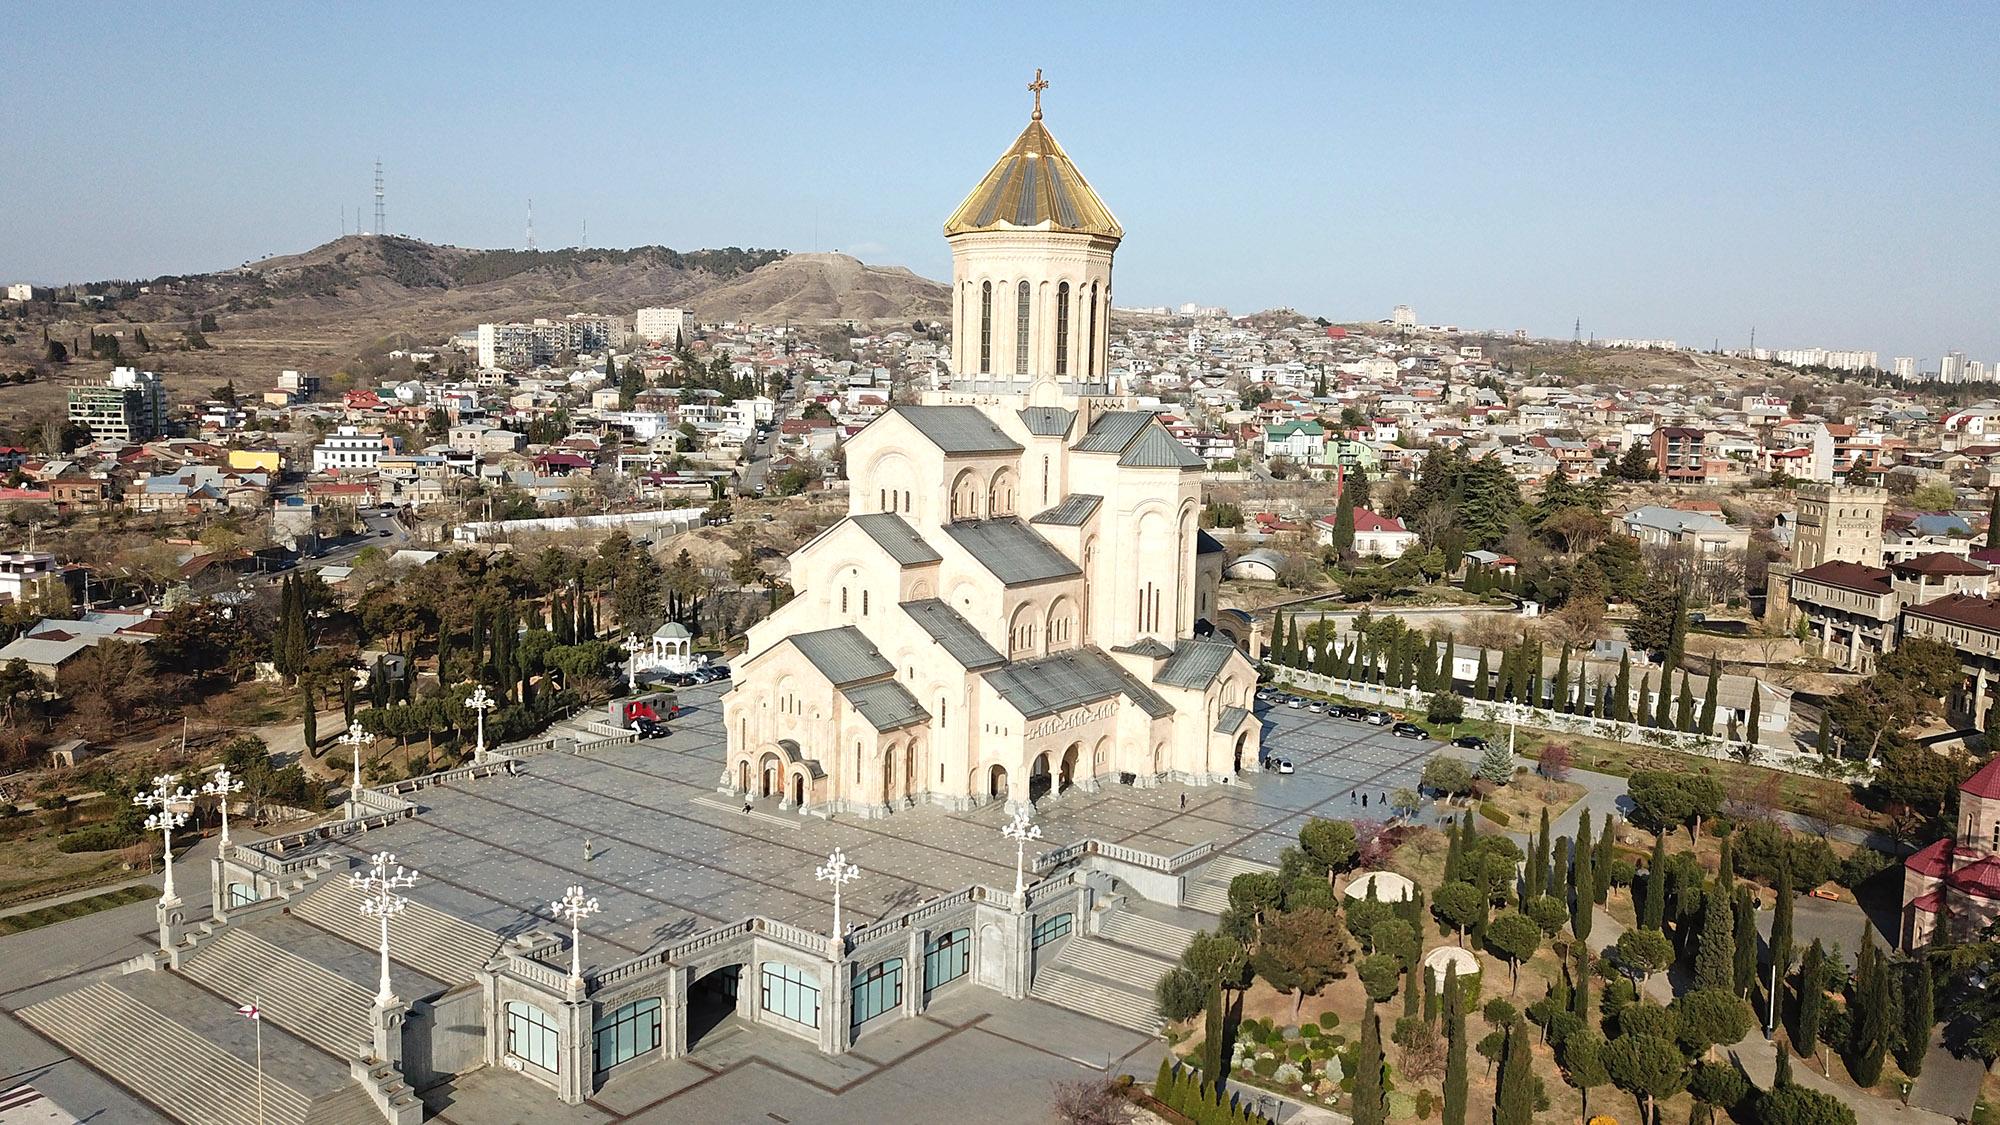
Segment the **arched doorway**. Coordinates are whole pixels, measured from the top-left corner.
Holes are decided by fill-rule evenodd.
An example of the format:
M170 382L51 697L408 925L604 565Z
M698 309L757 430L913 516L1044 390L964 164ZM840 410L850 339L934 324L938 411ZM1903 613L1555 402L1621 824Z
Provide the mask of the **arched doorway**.
M1077 768L1080 762L1082 749L1080 743L1073 743L1064 751L1060 765L1056 788L1057 793L1065 791L1075 784Z
M739 762L737 789L742 793L747 794L751 793L750 764L747 758Z
M990 798L1003 798L1009 796L1009 781L1006 769L1001 764L994 764L989 768L986 791L986 796Z
M1053 780L1050 771L1049 755L1045 752L1036 757L1031 767L1028 797L1030 802L1038 801L1050 792Z
M736 1014L743 967L737 964L715 969L699 977L689 986L685 1011L686 1027L685 1048L690 1051L699 1046L703 1039Z
M796 808L802 811L806 804L806 780L803 772L795 775L792 782L793 792L792 802Z
M882 769L882 803L886 806L893 806L896 775L896 750L892 747L885 752Z
M774 753L767 753L760 762L760 796L767 798L781 796L783 789L780 757Z
M1239 735L1235 743L1233 758L1233 770L1240 773L1244 767L1243 757L1247 742L1248 731L1246 730Z

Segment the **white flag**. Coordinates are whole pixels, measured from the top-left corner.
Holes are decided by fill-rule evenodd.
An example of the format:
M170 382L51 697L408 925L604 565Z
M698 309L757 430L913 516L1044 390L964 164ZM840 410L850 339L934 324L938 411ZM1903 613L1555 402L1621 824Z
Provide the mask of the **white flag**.
M254 1003L250 1003L237 1008L238 1013L251 1020L259 1020L261 1017L261 1009Z

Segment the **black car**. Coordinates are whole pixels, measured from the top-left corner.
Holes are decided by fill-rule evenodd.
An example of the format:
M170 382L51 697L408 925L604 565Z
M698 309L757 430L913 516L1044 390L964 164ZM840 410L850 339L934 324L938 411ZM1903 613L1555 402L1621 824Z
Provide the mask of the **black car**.
M1452 740L1451 745L1464 748L1483 751L1488 746L1487 741L1482 737L1474 735L1462 735Z
M1364 721L1369 713L1367 709L1359 706L1342 706L1339 710L1340 718L1351 721Z
M633 728L640 739L650 739L667 735L670 731L666 723L650 718L639 717L633 720Z
M1420 726L1407 722L1397 722L1391 728L1391 734L1396 737L1422 740L1426 740L1431 737L1430 733Z

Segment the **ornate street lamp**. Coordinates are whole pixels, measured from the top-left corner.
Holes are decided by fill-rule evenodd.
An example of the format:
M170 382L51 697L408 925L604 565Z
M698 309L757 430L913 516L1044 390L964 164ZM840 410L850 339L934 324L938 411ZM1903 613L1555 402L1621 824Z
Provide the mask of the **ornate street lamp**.
M357 727L351 727L337 740L348 748L352 760L353 776L351 790L354 801L358 802L362 788L361 767L362 748L371 741L368 735Z
M243 780L234 777L226 767L218 768L212 779L201 787L200 794L218 797L221 822L220 848L225 857L230 844L228 801L231 795L242 792L245 788Z
M557 917L567 921L572 931L572 964L570 978L573 983L581 983L580 938L580 921L600 911L599 901L593 896L586 896L581 885L570 885L564 897L554 901L550 907Z
M133 804L151 810L145 824L147 830L160 830L163 836L163 893L159 901L162 906L179 905L179 900L174 887L171 839L173 829L184 824L197 794L179 784L180 774L170 773L154 777L152 790L136 794L132 799Z
M638 656L648 645L636 634L628 634L622 646L628 654L627 672L628 676L628 694L636 694L636 677L638 669Z
M1016 881L1015 893L1018 897L1025 891L1024 875L1025 844L1032 840L1038 840L1043 836L1040 826L1032 823L1032 809L1024 807L1016 811L1010 822L1001 828L1002 837L1014 840L1017 844Z
M396 892L414 885L420 873L397 864L395 854L384 851L371 856L371 867L365 872L350 872L350 885L362 896L358 909L365 916L379 920L380 976L377 1005L385 1007L396 1002L390 980L388 935L390 918L404 910L409 900Z
M475 762L485 761L485 751L483 727L485 713L496 706L496 702L491 698L482 684L475 687L465 701L464 706L475 711L477 718L477 737L475 753Z
M836 848L829 856L826 863L816 868L816 879L831 884L833 888L833 920L832 939L835 944L845 943L841 927L841 890L844 885L859 877L860 871L856 866L848 862L842 850Z

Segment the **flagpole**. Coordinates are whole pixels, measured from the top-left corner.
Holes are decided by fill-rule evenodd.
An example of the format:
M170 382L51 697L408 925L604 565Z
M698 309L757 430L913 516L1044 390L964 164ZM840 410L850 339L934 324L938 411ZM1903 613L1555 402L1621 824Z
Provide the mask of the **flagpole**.
M257 1117L258 1125L265 1125L265 1096L262 1066L261 1039L261 1010L259 1016L252 1019L255 1029L257 1097ZM251 1005L256 1008L256 1002L253 996Z

